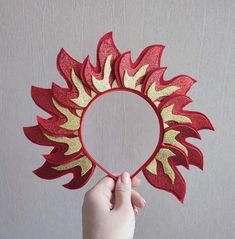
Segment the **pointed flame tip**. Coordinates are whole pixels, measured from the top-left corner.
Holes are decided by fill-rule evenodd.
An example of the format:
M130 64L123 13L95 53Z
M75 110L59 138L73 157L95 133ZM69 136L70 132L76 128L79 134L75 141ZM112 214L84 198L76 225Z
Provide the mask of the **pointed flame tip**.
M108 32L103 36L108 36L108 37L112 38L113 34L113 33L114 32L110 31Z
M211 122L209 120L210 125L210 129L209 130L215 131L215 129Z
M185 196L181 198L179 198L179 200L183 205L184 203L184 202Z
M56 61L57 65L58 68L59 64L59 63L63 55L68 54L64 49L65 48L61 48L58 54L57 55Z
M63 54L61 53L67 52L63 49L65 48L61 48L58 54Z

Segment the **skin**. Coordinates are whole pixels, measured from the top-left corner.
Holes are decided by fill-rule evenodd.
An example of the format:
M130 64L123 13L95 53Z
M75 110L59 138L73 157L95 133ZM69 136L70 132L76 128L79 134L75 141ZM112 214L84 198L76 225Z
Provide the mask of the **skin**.
M138 212L138 208L145 208L146 203L143 197L132 188L135 187L139 187L141 183L137 177L130 179L129 173L125 172L121 174L116 182L111 178L107 176L103 178L92 188L85 194L82 210L83 234L83 239L132 239L134 235L135 225L135 218Z

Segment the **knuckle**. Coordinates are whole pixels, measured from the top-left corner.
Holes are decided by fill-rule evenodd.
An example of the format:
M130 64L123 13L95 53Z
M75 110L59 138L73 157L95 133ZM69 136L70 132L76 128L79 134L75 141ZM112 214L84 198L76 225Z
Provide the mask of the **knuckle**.
M129 193L129 189L124 187L117 187L115 191L119 193L121 193L125 194Z

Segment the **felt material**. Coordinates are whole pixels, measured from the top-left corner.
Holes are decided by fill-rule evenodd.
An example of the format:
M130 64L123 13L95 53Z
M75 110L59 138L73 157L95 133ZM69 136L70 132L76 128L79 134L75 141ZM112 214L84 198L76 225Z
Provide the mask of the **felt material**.
M72 180L64 186L70 189L80 188L87 182L92 175L96 166L98 166L113 178L117 178L90 155L83 142L81 126L87 110L93 102L103 95L119 90L132 92L144 98L151 106L159 120L160 128L159 140L154 151L144 164L130 176L133 177L142 171L149 183L155 187L173 193L182 203L186 190L185 181L176 166L183 166L189 169L190 164L203 169L203 155L199 149L185 140L190 137L200 139L199 130L206 129L213 130L213 126L204 114L182 109L193 100L185 95L196 81L187 75L180 75L168 80L163 79L167 67L161 67L160 62L164 46L160 45L153 45L145 48L135 62L132 61L130 52L120 53L114 43L112 33L108 33L100 39L97 48L97 55L96 66L92 65L88 57L81 63L75 60L63 49L59 53L57 59L57 68L67 84L66 89L54 83L50 89L44 89L33 86L31 92L32 97L37 105L52 116L47 119L37 116L38 125L24 128L25 135L34 143L41 145L53 147L52 151L43 157L47 161L33 173L44 179L54 179L69 173L73 174Z
M98 80L102 80L104 76L104 69L106 61L108 57L111 57L110 62L111 67L111 71L108 77L109 77L109 82L111 86L114 80L115 80L114 67L114 63L120 54L113 41L112 37L112 33L108 33L102 37L99 42L97 48L97 59L96 66L92 65L89 59L89 56L85 59L84 64L82 68L82 72L81 73L84 78L84 80L90 87L92 89L98 93L99 92L95 87L92 81L92 77L94 77Z
M96 165L88 159L85 163L83 163L83 167L81 167L81 163L78 163L78 161L82 160L84 156L81 155L81 156L74 160L73 167L70 167L62 169L62 165L54 165L47 161L39 168L33 171L38 177L49 180L55 179L60 177L69 173L73 175L73 177L70 182L67 183L63 185L65 187L69 189L75 189L80 188L85 185L88 181L91 175L92 175ZM66 163L70 165L72 164L70 163ZM87 164L87 166L84 166L84 164ZM56 168L56 167L60 167L61 168ZM85 171L85 173L82 172Z

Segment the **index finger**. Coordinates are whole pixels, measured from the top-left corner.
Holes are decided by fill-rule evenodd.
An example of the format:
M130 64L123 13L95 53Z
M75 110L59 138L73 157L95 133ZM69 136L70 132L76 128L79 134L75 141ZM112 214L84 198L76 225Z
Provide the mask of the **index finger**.
M113 179L110 177L106 175L106 176L99 180L93 188L104 189L109 190L111 192L113 191L115 187L115 183L114 179Z

